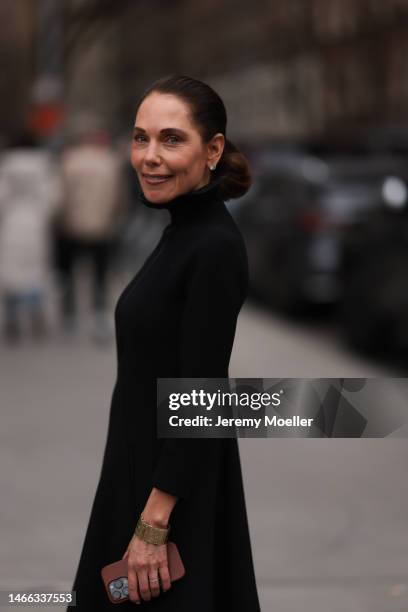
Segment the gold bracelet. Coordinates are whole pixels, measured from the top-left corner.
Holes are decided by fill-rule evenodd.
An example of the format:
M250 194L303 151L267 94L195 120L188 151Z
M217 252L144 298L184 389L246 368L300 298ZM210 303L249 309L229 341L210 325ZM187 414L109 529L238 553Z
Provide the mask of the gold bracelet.
M158 528L148 524L143 519L141 515L138 521L135 531L135 535L140 539L146 542L156 545L161 545L166 543L168 539L168 535L170 530L170 525L166 528Z

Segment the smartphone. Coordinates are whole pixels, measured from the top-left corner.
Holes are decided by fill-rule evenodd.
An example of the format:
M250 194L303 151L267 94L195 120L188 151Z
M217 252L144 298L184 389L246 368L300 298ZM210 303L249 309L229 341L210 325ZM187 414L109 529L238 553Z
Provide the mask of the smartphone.
M109 600L113 603L120 603L128 601L128 575L127 568L128 562L126 558L102 567L101 574ZM167 542L167 547L168 565L171 582L179 579L185 575L185 569L175 542Z

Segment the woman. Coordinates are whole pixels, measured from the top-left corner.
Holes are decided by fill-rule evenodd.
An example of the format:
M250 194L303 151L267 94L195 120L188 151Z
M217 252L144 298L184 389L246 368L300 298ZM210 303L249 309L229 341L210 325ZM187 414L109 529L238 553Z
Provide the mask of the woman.
M121 604L124 611L138 603L153 610L181 612L213 612L217 611L256 612L260 610L253 567L238 447L236 439L163 439L156 436L156 378L226 378L238 314L247 293L247 262L243 240L223 201L244 194L251 184L247 161L226 138L226 112L221 98L206 84L185 76L171 76L157 81L146 91L138 105L135 122L131 159L142 189L141 200L148 207L168 210L172 219L156 248L119 298L115 312L118 364L117 380L113 394L107 440L101 474L74 586L77 596L77 610L111 610L100 576L101 567L124 557L128 559L129 602ZM171 525L171 539L177 545L187 573L180 580L170 583L165 544L151 544L133 533L141 514L145 522L158 531Z

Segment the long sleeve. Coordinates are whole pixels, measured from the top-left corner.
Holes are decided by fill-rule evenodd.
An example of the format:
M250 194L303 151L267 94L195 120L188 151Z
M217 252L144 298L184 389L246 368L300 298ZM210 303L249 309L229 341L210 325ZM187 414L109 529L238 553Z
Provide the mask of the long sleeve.
M222 232L213 232L212 236L206 236L196 252L196 256L192 262L186 294L186 301L182 321L179 361L180 365L180 378L227 378L229 362L235 335L237 317L246 295L247 280L246 256L242 246L235 236ZM203 470L208 471L216 464L221 447L221 440L212 438L165 439L153 478L154 486L178 497L187 498L199 484Z

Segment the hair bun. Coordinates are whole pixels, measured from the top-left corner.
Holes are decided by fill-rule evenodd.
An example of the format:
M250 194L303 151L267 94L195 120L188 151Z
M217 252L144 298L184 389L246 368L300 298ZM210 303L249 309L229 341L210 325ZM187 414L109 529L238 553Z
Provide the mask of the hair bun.
M226 200L241 197L248 191L252 183L252 177L249 164L246 158L230 140L226 139L224 150L215 172L216 175L220 177L220 192L222 197Z

